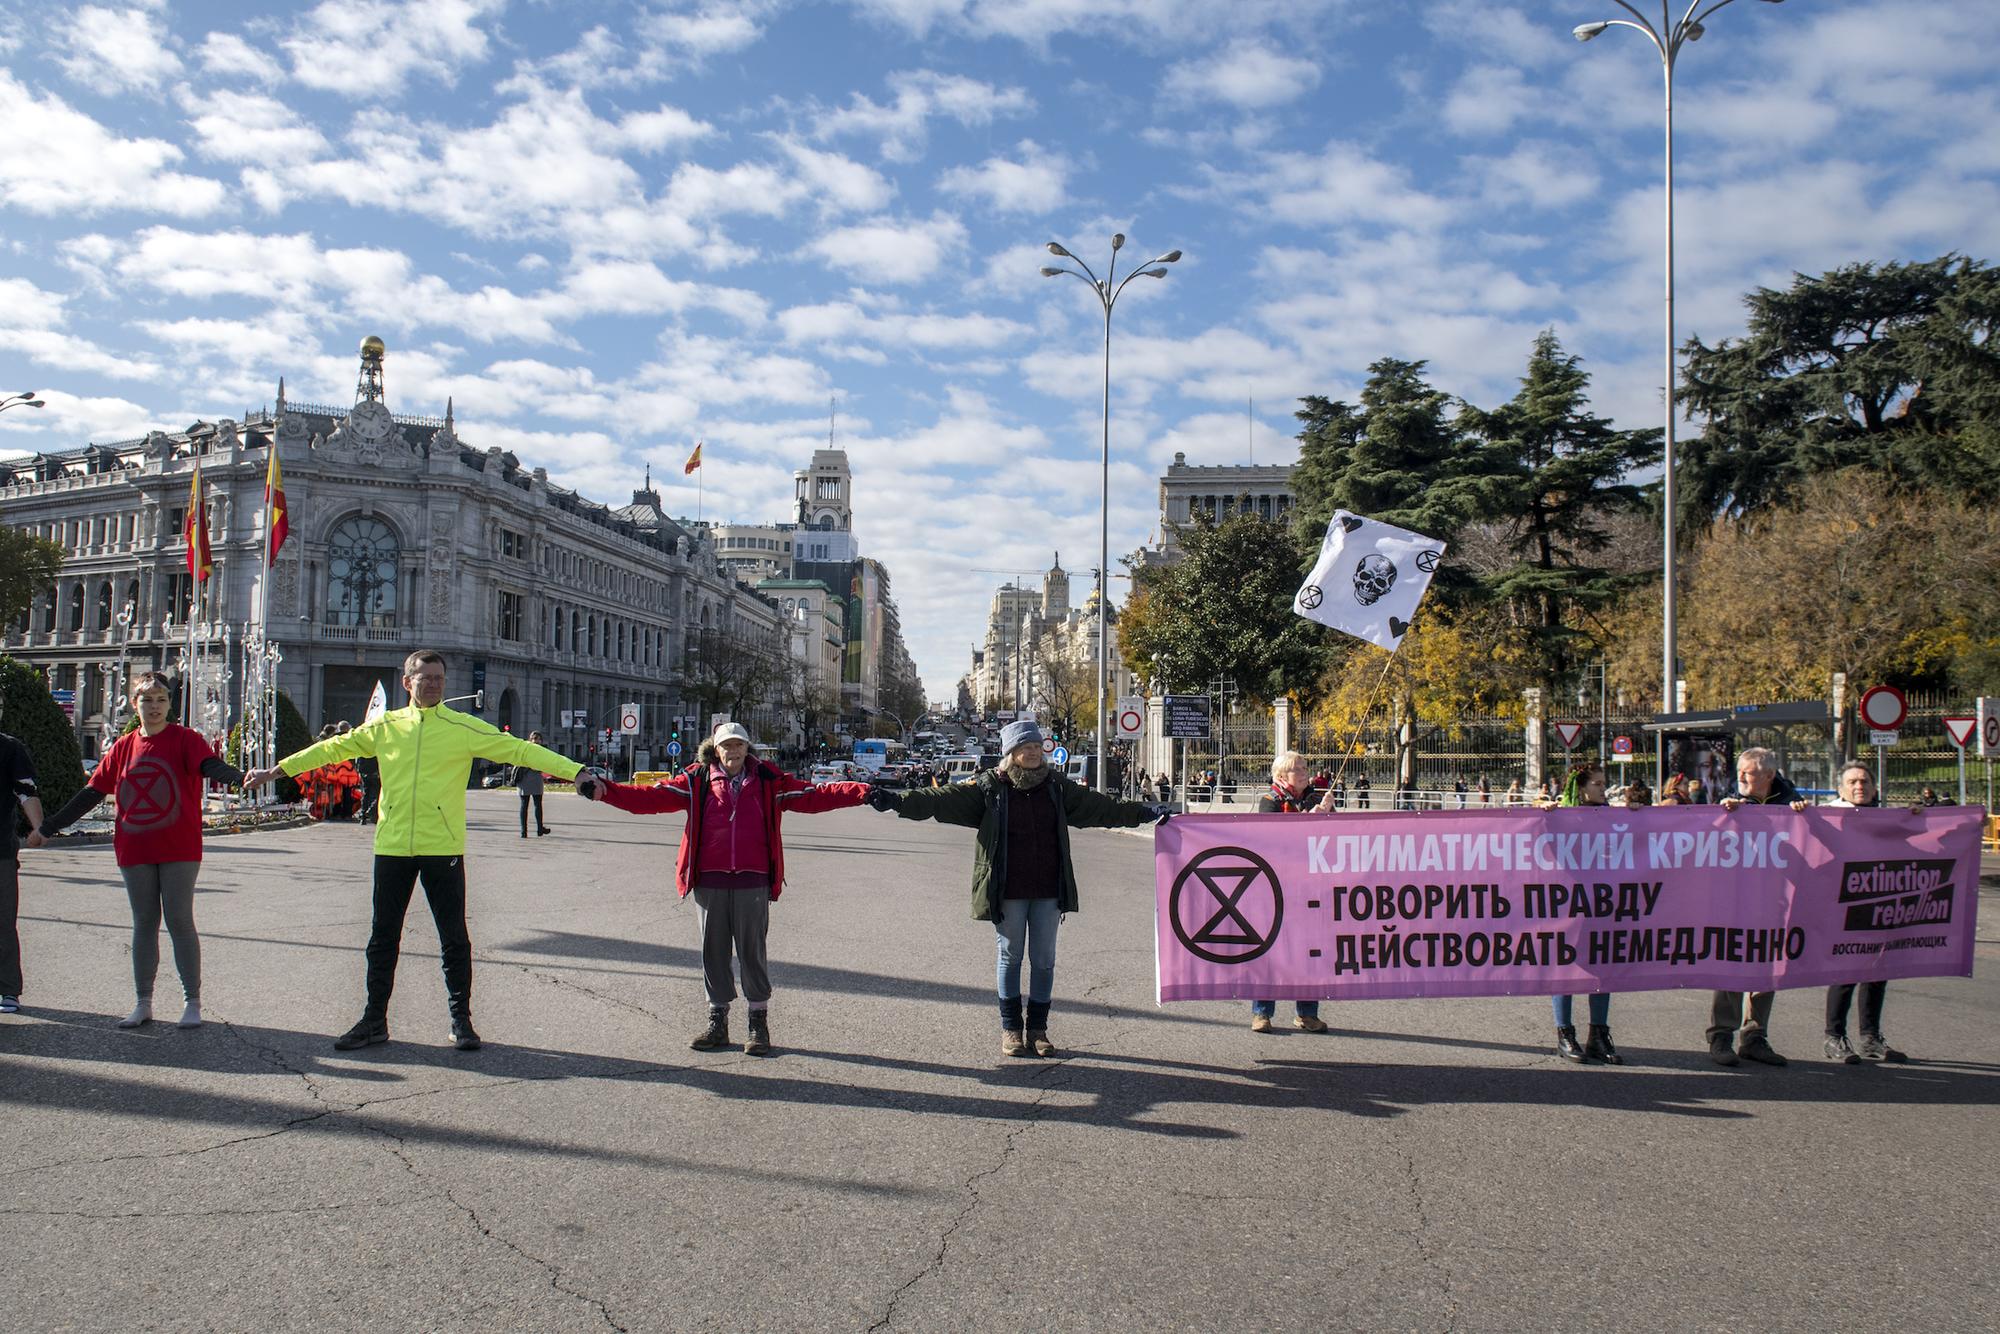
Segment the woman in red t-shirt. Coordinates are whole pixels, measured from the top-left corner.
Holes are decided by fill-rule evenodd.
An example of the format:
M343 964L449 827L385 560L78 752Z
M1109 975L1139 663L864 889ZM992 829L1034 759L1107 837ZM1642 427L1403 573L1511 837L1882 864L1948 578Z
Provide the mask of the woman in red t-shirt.
M172 700L166 679L148 671L132 680L128 694L140 720L138 729L120 738L97 765L88 784L62 810L45 820L29 841L35 847L96 807L107 796L116 796L114 851L132 907L134 930L132 947L137 1003L120 1027L136 1027L151 1021L153 989L159 961L158 935L164 915L186 999L180 1027L200 1026L200 947L193 914L194 889L202 854L202 779L239 787L243 774L216 756L201 734L169 721Z

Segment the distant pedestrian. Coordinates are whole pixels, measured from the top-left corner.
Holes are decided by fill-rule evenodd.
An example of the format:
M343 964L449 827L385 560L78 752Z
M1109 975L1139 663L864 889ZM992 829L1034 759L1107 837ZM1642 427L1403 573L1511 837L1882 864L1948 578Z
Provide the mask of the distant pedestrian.
M1049 1035L1058 927L1064 915L1078 911L1080 896L1071 853L1069 830L1082 827L1133 827L1168 818L1159 808L1114 799L1074 783L1045 763L1042 734L1034 722L1021 720L1001 729L1001 766L953 787L929 792L897 793L875 789L868 804L906 819L931 819L976 829L972 889L972 917L994 924L997 950L997 997L1002 1029L1001 1052L1008 1056L1052 1056L1058 1053ZM1028 975L1024 1010L1021 975L1025 961Z
M1883 1035L1882 1019L1886 997L1886 981L1875 980L1857 983L1840 983L1828 988L1825 1004L1825 1058L1845 1064L1858 1064L1861 1060L1903 1062L1908 1056L1888 1044ZM1827 809L1871 808L1880 805L1872 772L1866 764L1850 763L1838 774L1839 796L1825 804ZM1856 1047L1848 1042L1848 1015L1858 989L1860 998L1859 1013L1860 1044Z
M531 764L514 766L511 777L519 795L521 838L529 837L528 828L529 809L532 802L536 837L545 836L551 832L544 816L545 775ZM544 745L542 735L538 730L530 732L528 739L530 744L538 746Z
M1310 813L1308 767L1304 758L1295 751L1284 751L1273 759L1271 785L1258 804L1259 813ZM1300 1000L1295 1003L1294 1027L1305 1032L1324 1033L1328 1026L1319 1016L1319 1002L1315 1000ZM1276 1007L1275 1000L1258 999L1251 1002L1251 1031L1255 1033L1272 1033Z
M1482 807L1489 805L1491 800L1491 790L1489 782L1486 776L1482 774L1478 780L1477 787L1477 804Z
M133 678L128 693L140 725L117 741L93 771L89 783L30 837L36 847L85 815L108 796L117 797L112 849L126 888L133 921L131 951L137 1003L119 1027L136 1027L151 1022L162 917L170 936L185 1000L179 1027L201 1026L201 950L194 917L195 886L202 858L202 796L204 779L235 787L243 781L242 773L216 756L200 733L170 721L171 695L166 679L148 670Z
M1523 804L1524 798L1522 781L1517 778L1511 781L1503 796L1503 804L1508 807L1514 807Z
M1461 775L1454 781L1453 790L1455 801L1455 806L1459 809L1465 809L1468 805L1468 786Z
M577 785L578 794L634 814L686 813L675 866L675 883L681 897L695 898L708 1022L689 1044L696 1051L714 1051L729 1045L729 1011L738 993L731 955L748 1010L746 1054L765 1055L771 1051L767 938L771 908L781 895L786 877L780 824L784 814L821 812L861 805L872 789L861 782L832 782L814 786L757 757L745 727L724 722L699 747L695 763L665 781L649 786L624 785L586 775Z

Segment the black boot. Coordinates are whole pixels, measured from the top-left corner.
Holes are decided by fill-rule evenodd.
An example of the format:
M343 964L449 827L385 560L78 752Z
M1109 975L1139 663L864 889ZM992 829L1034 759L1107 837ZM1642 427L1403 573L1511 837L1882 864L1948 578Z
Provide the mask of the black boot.
M690 1044L691 1049L699 1051L717 1050L729 1044L727 1009L711 1009L707 1026L693 1038Z
M1577 1039L1576 1028L1572 1025L1557 1026L1557 1037L1556 1050L1563 1059L1580 1064L1585 1062L1586 1056Z
M462 1051L476 1051L481 1049L481 1040L471 1024L468 1013L461 1013L452 1015L450 1023L450 1037L456 1049Z
M1590 1024L1588 1031L1588 1036L1583 1055L1588 1059L1599 1061L1612 1065L1621 1065L1625 1062L1613 1044L1608 1025Z
M768 1055L771 1050L770 1036L768 1022L768 1012L764 1010L754 1010L749 1012L748 1019L749 1036L744 1048L747 1055Z

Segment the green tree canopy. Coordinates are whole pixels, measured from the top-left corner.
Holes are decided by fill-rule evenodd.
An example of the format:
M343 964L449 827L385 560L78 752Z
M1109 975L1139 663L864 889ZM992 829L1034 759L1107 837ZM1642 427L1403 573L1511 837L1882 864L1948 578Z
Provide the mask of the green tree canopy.
M1540 662L1545 682L1561 681L1591 648L1584 620L1609 608L1639 581L1606 567L1601 558L1612 542L1611 517L1644 507L1642 490L1625 480L1633 470L1659 461L1660 431L1619 431L1588 410L1588 378L1578 357L1566 353L1552 330L1537 336L1519 392L1512 401L1490 412L1469 408L1460 417L1460 426L1488 443L1487 460L1499 481L1498 529L1506 563L1483 578L1486 593L1511 609L1520 649L1530 661Z
M1748 513L1789 500L1805 478L1861 464L1900 484L1939 487L1978 499L1993 499L2000 452L2000 353L1991 338L2000 318L2000 275L1980 261L1948 255L1929 262L1847 265L1813 277L1797 274L1788 290L1760 288L1745 298L1750 317L1746 336L1709 346L1696 337L1686 344L1685 403L1706 422L1684 451L1685 516L1693 532L1719 513Z
M74 727L51 694L47 678L39 670L9 657L0 656L0 729L17 738L27 748L37 773L39 793L46 812L52 814L71 798L83 784L82 758ZM23 833L26 829L17 805L4 817L18 821Z
M1326 631L1291 610L1303 573L1298 552L1284 526L1253 513L1239 513L1217 524L1201 514L1178 534L1184 554L1176 564L1139 571L1137 592L1119 622L1121 652L1128 666L1142 680L1157 674L1175 690L1198 689L1216 676L1231 675L1247 696L1265 703L1289 692L1314 697L1327 660Z

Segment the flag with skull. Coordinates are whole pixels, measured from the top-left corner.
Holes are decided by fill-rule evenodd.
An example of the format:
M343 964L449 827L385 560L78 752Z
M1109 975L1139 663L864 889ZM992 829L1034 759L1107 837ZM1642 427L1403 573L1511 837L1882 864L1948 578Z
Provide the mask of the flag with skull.
M1296 596L1293 610L1306 618L1393 651L1398 648L1443 556L1445 545L1429 537L1337 510L1327 529L1317 562Z

